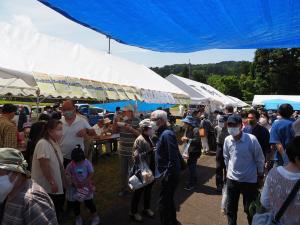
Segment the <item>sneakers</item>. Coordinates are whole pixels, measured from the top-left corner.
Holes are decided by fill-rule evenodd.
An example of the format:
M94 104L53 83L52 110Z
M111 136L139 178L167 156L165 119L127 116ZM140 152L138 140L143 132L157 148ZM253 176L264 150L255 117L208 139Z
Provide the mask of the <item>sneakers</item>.
M154 212L150 209L146 209L142 212L148 217L153 218L154 216Z
M184 190L190 191L196 188L194 187L196 186L187 185L189 186L184 187Z
M83 221L81 217L82 216L77 216L75 221L75 225L83 225Z
M94 216L92 220L91 225L99 225L100 223L100 217L98 216Z
M142 216L138 213L136 213L132 215L132 219L137 222L142 222Z

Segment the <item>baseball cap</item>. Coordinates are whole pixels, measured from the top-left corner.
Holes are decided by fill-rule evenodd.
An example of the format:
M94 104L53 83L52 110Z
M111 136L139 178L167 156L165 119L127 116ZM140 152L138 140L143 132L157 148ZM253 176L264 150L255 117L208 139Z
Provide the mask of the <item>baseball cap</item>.
M230 124L241 124L242 122L242 118L238 115L232 115L228 117L227 123Z

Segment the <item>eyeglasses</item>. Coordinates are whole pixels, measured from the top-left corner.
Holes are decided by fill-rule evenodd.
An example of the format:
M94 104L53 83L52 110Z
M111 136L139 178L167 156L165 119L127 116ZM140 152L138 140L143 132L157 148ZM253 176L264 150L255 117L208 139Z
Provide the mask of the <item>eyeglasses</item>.
M152 119L150 120L155 122L159 120L161 118L150 118Z

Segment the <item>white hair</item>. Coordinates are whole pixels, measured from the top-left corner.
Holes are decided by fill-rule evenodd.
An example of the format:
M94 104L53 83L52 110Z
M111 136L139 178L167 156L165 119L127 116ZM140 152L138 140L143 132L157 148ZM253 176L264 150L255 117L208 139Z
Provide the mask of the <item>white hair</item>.
M166 122L168 121L167 114L165 111L161 110L156 110L151 113L151 118L160 119L161 119Z

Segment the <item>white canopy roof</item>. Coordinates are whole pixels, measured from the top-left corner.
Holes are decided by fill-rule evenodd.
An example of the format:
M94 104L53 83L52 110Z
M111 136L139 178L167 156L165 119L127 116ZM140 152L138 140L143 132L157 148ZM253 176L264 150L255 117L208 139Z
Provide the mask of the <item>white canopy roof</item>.
M264 105L264 101L269 100L275 100L280 99L290 101L300 102L300 95L255 95L252 102L252 105Z
M235 97L227 95L227 97L236 102L236 106L239 107L245 107L250 105L241 100Z
M220 105L224 106L230 104L236 106L236 102L231 99L225 95L209 85L192 80L185 78L172 74L165 78L179 88L183 89L182 90L190 95L191 99L194 104L198 104L208 102L214 102Z
M27 27L19 26L13 26L7 23L0 23L0 83L5 79L16 78L14 82L20 78L27 86L35 86L36 84L32 76L33 72L81 78L103 82L113 83L123 85L133 86L138 88L187 95L186 93L145 66L134 63L103 52L98 52L87 48L83 46L41 34L34 30Z

